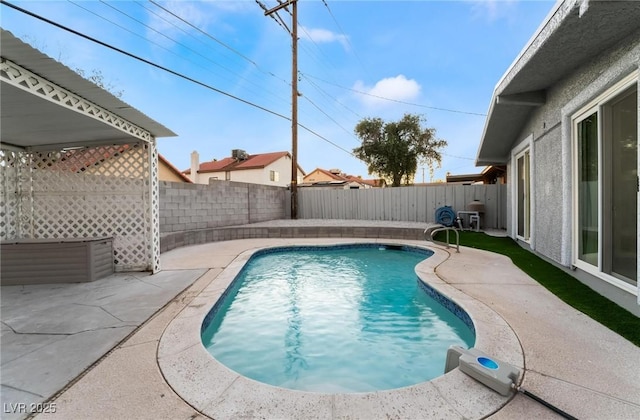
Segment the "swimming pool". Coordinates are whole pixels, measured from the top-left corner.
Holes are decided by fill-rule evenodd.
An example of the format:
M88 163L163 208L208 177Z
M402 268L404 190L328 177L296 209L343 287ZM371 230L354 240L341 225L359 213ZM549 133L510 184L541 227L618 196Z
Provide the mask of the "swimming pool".
M468 316L453 303L418 280L413 267L430 255L431 251L415 247L372 244L358 244L327 247L272 248L256 253L238 275L232 285L205 318L201 329L202 342L216 359L238 373L261 382L291 389L322 392L363 392L397 388L426 381L443 374L446 352L449 345L473 346L475 338L472 324Z

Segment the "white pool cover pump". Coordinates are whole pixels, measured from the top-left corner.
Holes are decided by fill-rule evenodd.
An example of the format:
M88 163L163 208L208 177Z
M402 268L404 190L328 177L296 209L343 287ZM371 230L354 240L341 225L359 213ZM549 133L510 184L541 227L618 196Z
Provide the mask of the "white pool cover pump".
M488 387L504 396L508 396L512 391L521 393L547 407L568 420L577 420L576 418L534 394L517 385L517 383L520 373L520 369L509 364L489 356L478 349L472 348L468 350L458 346L452 346L448 349L445 367L445 373L449 372L457 367L464 373L470 376Z
M520 374L519 369L507 363L496 359L475 348L467 349L457 346L452 346L448 349L445 368L445 373L449 372L457 367L464 373L504 396L508 396L511 392L515 390L517 381Z

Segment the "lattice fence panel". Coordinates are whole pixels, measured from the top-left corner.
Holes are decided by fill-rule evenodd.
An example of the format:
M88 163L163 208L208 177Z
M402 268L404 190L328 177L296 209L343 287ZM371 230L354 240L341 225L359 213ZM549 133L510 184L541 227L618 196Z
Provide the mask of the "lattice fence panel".
M22 165L18 165L17 188L17 211L23 224L10 234L23 238L64 238L113 237L116 271L155 269L153 248L151 211L149 207L152 200L150 185L150 156L155 147L146 143L129 145L107 146L79 149L63 152L29 153L23 152ZM8 179L7 185L14 181ZM8 207L16 204L10 202Z
M159 181L158 154L155 142L155 140L149 144L144 145L149 148L148 158L149 156L149 168L150 175L149 179L150 187L150 199L151 205L147 207L150 209L151 237L152 242L150 248L152 261L153 265L152 270L154 273L160 270L160 245L159 208L160 204L159 187Z
M0 240L14 239L18 237L19 223L19 207L20 203L18 190L19 168L19 154L15 152L11 151L0 150Z

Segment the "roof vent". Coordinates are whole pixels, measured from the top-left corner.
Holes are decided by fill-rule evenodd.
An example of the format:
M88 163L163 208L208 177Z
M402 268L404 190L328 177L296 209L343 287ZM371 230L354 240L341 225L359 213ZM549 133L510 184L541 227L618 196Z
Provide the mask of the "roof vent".
M248 154L244 150L240 149L233 149L232 152L232 158L233 158L237 160L245 160L248 158Z

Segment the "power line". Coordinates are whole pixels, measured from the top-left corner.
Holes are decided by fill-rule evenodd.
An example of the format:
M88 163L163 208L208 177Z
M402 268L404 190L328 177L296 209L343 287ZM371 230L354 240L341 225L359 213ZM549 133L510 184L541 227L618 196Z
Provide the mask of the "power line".
M174 75L188 81L236 100L274 115L289 121L290 118L261 106L226 92L173 70L131 53L114 46L51 20L3 0L0 0L0 3L30 16L90 41L144 63Z
M347 150L323 136L314 131L302 124L298 124L299 127L303 129L325 141L337 148L347 153L357 159L361 161L363 160L361 160L350 151Z
M231 74L243 80L257 88L263 90L283 102L286 101L280 97L276 93L267 89L262 85L254 82L243 76L238 74L234 71L184 44L173 38L172 38L141 21L133 17L121 10L109 4L103 0L100 0L100 2L138 23L189 51L209 62L221 68ZM165 20L168 23L195 39L197 39L187 32L183 30L176 25ZM190 59L186 59L203 68L204 68ZM253 61L252 63L259 69L259 67ZM174 54L181 58L185 58L177 54ZM189 23L182 19L183 22ZM227 79L228 81L232 81L231 79ZM148 40L148 41L153 43L153 41ZM155 12L154 14L159 17ZM155 43L153 44L157 45L159 44Z
M269 10L265 4L258 0L255 0L258 5L262 8L265 13L265 15L270 17L280 26L288 33L291 35L291 31L284 20L276 13L269 13L268 14ZM285 6L285 11L286 9L288 13L288 11Z
M351 88L345 87L335 83L330 82L314 76L306 74L306 76L340 88L346 90L356 93L364 95L373 97L384 100L413 106L442 111L456 113L486 117L486 114L471 112L456 110L445 108L429 106L421 104L413 103L385 97L361 91Z
M291 118L249 101L221 90L210 85L153 62L149 60L97 39L30 11L13 4L5 0L0 0L0 4L4 5L34 18L49 24L70 33L136 60L195 84L223 95L288 121L291 121ZM304 125L299 123L298 126L324 141L345 152L354 157L353 153Z
M331 63L335 70L335 67L329 56L327 56L304 26L300 24L300 28L306 36L306 39L313 43L320 55L314 53L312 49L307 47L306 43L301 43L302 49L306 51L309 56L320 66L330 70L326 63Z
M194 29L200 33L231 51L253 65L258 71L284 82L285 84L290 85L286 80L269 71L262 69L255 61L223 42L204 30L193 24L184 18L152 0L147 0L152 4ZM181 28L161 17L164 21L181 30ZM160 16L150 10L145 8L159 17Z
M322 1L332 18L338 28L349 46L354 55L359 62L366 74L367 70L363 62L358 55L356 51L350 41L349 38L344 31L330 8L326 0L322 0Z
M149 0L149 2L168 13L176 18L209 38L238 55L256 67L259 68L256 62L252 60L233 48L221 41L211 35L205 31L192 24L185 19L164 7L153 0Z
M133 17L125 12L106 2L104 0L100 0L101 3L152 31L157 34L175 43L185 49L214 64L231 73L235 74L232 70L212 60L199 52L159 31L143 22ZM103 16L83 7L71 0L67 0L71 3L115 25L133 34L141 37L147 41L159 46L167 51L171 52L171 51L152 41L139 35L124 27L119 25ZM179 57L184 58L179 55L175 54Z
M359 114L355 111L347 106L343 103L337 99L333 97L327 92L310 79L306 77L306 75L305 74L301 74L301 78L302 76L308 83L325 96L340 105L360 119L365 118Z
M316 47L320 53L320 54L324 55L324 59L320 59L313 53L311 49L307 47L304 43L298 44L302 49L307 52L308 56L312 58L318 64L321 66L326 66L326 62L329 62L329 57L326 56L320 48L315 41L307 31L305 27L301 25L297 22L300 30L306 35L306 39L310 40ZM254 0L261 8L267 16L271 18L291 36L291 31L286 23L278 13L274 13L266 14L270 10L264 3L259 0ZM282 8L291 16L291 13L286 6ZM283 4L282 1L277 1L281 4Z
M263 90L283 102L286 101L275 93L252 81L236 73L230 69L220 64L187 46L133 17L121 10L101 0L100 2L121 14L162 36L189 51L230 73L237 76L252 85ZM190 59L186 58L175 52L133 31L128 28L117 23L71 0L66 0L70 3L102 19L115 26L160 48L181 59L188 61L205 70L209 70L206 67ZM229 77L220 76L230 82L234 82ZM258 92L253 91L254 93L259 94Z
M344 127L333 118L324 111L310 99L306 96L302 97L306 100L329 119L332 121L339 127L348 134L354 137L353 134Z
M453 155L441 152L440 152L442 155L458 159L469 160L475 161L475 158L464 157L460 156Z

